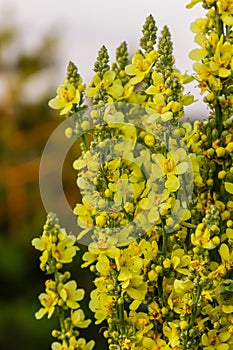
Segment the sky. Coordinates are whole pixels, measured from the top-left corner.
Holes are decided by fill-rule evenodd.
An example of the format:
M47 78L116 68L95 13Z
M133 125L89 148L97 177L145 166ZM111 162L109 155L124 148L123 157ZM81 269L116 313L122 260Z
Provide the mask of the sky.
M93 74L92 70L99 48L104 44L108 49L111 60L114 60L115 49L122 41L126 41L131 55L138 47L142 26L147 16L152 14L156 21L159 34L165 24L169 27L174 45L174 54L176 61L176 66L183 72L193 73L192 68L192 62L188 56L189 52L196 47L193 34L190 29L190 25L196 18L203 17L204 13L199 4L189 11L185 7L189 0L91 0L87 1L75 0L0 0L0 15L6 18L11 11L14 18L25 33L25 48L34 45L40 36L50 31L58 34L61 49L57 58L59 71L54 78L56 84L61 83L65 74L68 61L72 60L78 67L85 82L89 81ZM207 112L194 82L189 89L199 101L189 108L192 113L197 113L205 116Z

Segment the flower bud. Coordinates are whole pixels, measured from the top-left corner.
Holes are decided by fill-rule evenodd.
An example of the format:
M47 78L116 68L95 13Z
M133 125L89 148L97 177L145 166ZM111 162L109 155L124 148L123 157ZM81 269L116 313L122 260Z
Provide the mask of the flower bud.
M154 146L155 142L154 136L152 135L147 134L144 138L144 141L147 146L152 147Z
M221 218L223 221L226 220L230 219L230 212L227 210L223 211L221 214Z
M225 155L225 148L221 147L218 147L216 150L217 157L224 157Z
M226 147L225 149L227 153L229 153L233 152L233 142L229 142Z
M220 179L224 179L226 175L226 171L224 170L220 171L218 173L218 178Z
M167 258L163 261L163 264L164 268L170 268L171 264L171 260Z
M69 127L65 129L65 136L69 139L72 137L73 133L73 131L71 127Z
M156 270L150 270L148 273L148 277L149 281L154 282L152 281L157 281L158 279L158 274L154 271Z
M226 205L227 208L230 212L233 211L233 201L231 200L229 200Z
M180 329L183 330L188 328L188 324L187 321L183 320L181 321L180 322Z
M90 128L90 122L86 120L84 120L81 124L81 128L85 131L89 130Z

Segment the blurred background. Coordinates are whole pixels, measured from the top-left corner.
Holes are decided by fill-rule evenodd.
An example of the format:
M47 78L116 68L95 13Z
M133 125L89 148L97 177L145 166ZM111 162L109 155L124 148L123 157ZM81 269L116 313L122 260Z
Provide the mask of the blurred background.
M85 3L79 0L69 0L62 2L51 0L30 1L26 0L0 0L0 348L5 350L20 349L40 350L50 349L51 338L50 333L57 323L46 319L35 321L34 314L40 306L36 296L43 291L45 276L39 269L38 254L31 246L31 240L41 233L46 214L41 201L38 180L38 174L41 154L49 136L62 120L57 113L48 108L48 100L54 97L57 85L63 81L69 59L75 62L86 83L92 78L92 68L99 48L104 44L108 47L111 58L114 59L115 49L124 39L128 42L130 54L137 48L142 26L146 17L151 13L155 18L160 32L166 23L170 28L174 42L174 49L177 66L183 71L192 72L192 64L188 57L189 51L194 47L193 36L189 29L190 22L202 16L202 9L198 6L192 10L185 10L186 1L167 0L162 2L158 0L139 1L135 0L119 1L94 0ZM74 147L69 151L64 168L64 187L71 206L77 201L79 194L75 186L75 173L72 169L72 163L78 150ZM205 117L207 113L194 85L188 87L200 101L188 108L186 117L199 119ZM79 272L79 281L88 291L91 287L91 276ZM105 349L94 327L92 337L99 339L97 349ZM79 260L73 268L75 277Z

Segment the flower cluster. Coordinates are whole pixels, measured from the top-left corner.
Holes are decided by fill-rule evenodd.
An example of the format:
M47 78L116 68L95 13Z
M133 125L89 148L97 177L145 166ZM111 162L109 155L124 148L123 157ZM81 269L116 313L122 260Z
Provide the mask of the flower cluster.
M219 0L209 1L200 1L203 3L203 7L209 9L205 18L200 18L191 24L191 29L195 34L195 42L202 48L192 50L190 54L191 59L197 61L193 66L200 89L202 94L206 93L204 100L213 109L219 110L222 115L222 121L228 118L232 115L233 109L232 87L233 56L232 28L233 18L233 11L231 1ZM191 5L197 2L199 1L192 1Z
M196 79L210 109L209 120L192 123L179 121L184 114L184 107L193 102L193 95L184 93L184 85L193 79L175 68L171 35L166 25L163 29L157 43L157 27L152 15L146 19L139 48L129 61L126 42L117 47L116 62L110 66L108 52L104 45L100 50L94 67L95 75L83 93L81 101L68 99L58 107L67 115L74 118L74 127L66 131L66 136L78 139L82 134L82 154L73 164L77 172L77 184L82 195L82 202L76 204L74 210L80 230L78 241L89 246L84 254L82 267L90 269L95 275L89 306L94 315L97 325L101 325L110 350L216 350L233 350L233 198L233 194L232 79L233 73L232 10L231 1L203 0L192 0L188 8L200 2L207 11L206 18L199 19L191 25L196 41L202 48L192 50L190 56L195 60L194 69ZM65 345L54 342L52 349L91 349L94 343L76 339L75 327L89 326L77 302L84 297L74 281L68 281L67 272L59 275L57 271L62 263L71 262L76 252L76 239L55 225L39 239L34 239L33 246L42 251L41 268L50 273L55 273L55 281L46 281L46 292L39 297L43 307L37 314L38 318L47 313L49 318L57 310L71 309L71 315L64 323L64 331L57 336ZM66 76L75 91L83 91L81 79L73 65L74 80L70 80L70 65ZM90 130L88 142L83 133ZM85 106L84 95L92 107ZM57 109L53 99L49 106Z
M80 307L79 301L83 300L84 296L84 289L77 289L77 282L70 279L71 275L69 271L62 272L63 264L70 263L75 256L78 249L75 236L71 234L67 234L65 230L60 227L58 219L55 214L49 212L44 228L43 232L40 238L34 238L32 244L35 248L42 252L40 268L48 274L55 276L45 281L45 292L41 293L38 297L42 307L36 312L35 317L40 319L47 314L47 318L51 318L54 314L59 318L61 330L53 330L52 335L60 341L53 342L52 346L52 350L70 350L75 349L92 350L95 341L86 342L85 338L79 338L79 328L86 328L90 324L91 320L85 318L84 312Z

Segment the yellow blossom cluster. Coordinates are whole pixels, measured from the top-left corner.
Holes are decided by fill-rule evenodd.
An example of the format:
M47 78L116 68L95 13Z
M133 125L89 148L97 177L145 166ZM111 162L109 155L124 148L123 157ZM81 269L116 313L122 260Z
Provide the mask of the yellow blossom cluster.
M208 9L206 18L198 18L195 22L191 24L191 29L195 34L195 41L201 48L192 50L190 53L190 58L196 61L193 66L199 86L201 90L201 94L205 94L204 101L208 103L211 108L215 108L216 105L218 109L220 109L223 115L223 119L227 118L232 115L232 111L233 101L231 88L233 67L233 47L231 35L231 29L233 22L233 6L231 1L223 0L219 1L199 1L203 3L203 7Z
M82 154L73 164L77 174L77 183L82 196L82 202L76 204L73 211L76 216L79 229L78 241L89 246L83 257L82 268L89 268L94 274L94 288L91 292L89 306L94 315L95 323L101 326L110 350L233 350L233 344L233 165L233 123L232 119L233 105L232 89L233 79L232 5L230 0L192 0L188 8L200 2L207 13L206 17L195 21L191 26L196 42L200 47L189 54L194 61L195 78L210 109L210 115L207 121L183 122L179 120L184 114L184 107L194 101L190 94L184 94L184 84L193 79L175 68L171 37L168 28L164 26L156 47L157 29L153 17L149 16L144 24L139 48L129 61L126 43L121 44L116 53L116 61L110 68L108 52L104 45L100 50L94 67L95 75L84 92L81 81L74 64L69 66L67 78L70 85L65 88L69 97L64 105L63 87L59 89L57 97L50 102L51 108L59 108L70 117L74 116L74 128L66 131L67 137L82 135ZM41 268L56 275L55 281L46 281L46 291L39 296L42 307L37 314L38 319L47 313L50 318L56 310L72 310L67 322L71 326L70 337L58 332L57 339L63 342L53 342L52 350L91 349L94 344L78 338L75 328L89 325L78 303L84 295L67 273L57 273L62 264L72 261L77 251L76 238L68 234L55 223L50 230L47 226L42 236L33 240L33 246L42 251ZM80 101L74 97L74 89L82 91ZM88 141L82 133L91 130ZM84 103L84 96L93 107L89 108Z
M78 289L76 280L70 280L71 276L70 271L60 272L64 264L72 262L78 249L76 237L71 234L66 234L65 230L60 227L58 219L54 213L49 213L45 224L43 232L40 238L34 238L32 244L36 249L42 252L40 258L41 262L40 269L55 277L46 280L45 285L45 292L41 293L38 298L42 307L36 312L35 317L40 319L47 314L47 317L50 318L56 314L59 318L61 327L61 331L55 330L51 334L60 341L53 342L52 347L53 350L71 350L75 349L92 350L95 341L89 341L87 344L85 339L79 337L79 328L87 328L92 321L85 318L84 312L80 307L79 301L83 300L84 296L84 289Z

